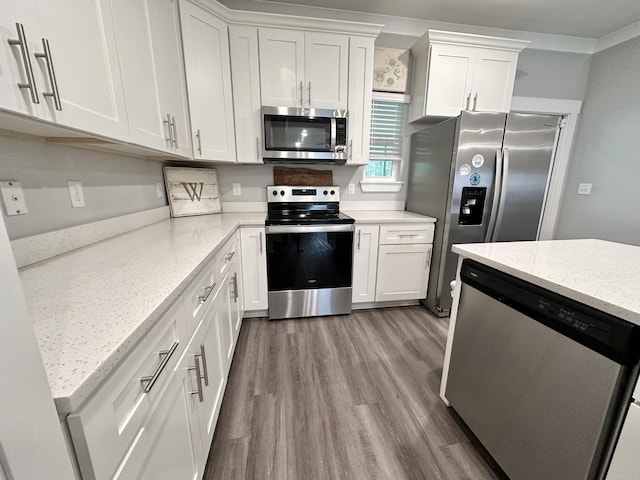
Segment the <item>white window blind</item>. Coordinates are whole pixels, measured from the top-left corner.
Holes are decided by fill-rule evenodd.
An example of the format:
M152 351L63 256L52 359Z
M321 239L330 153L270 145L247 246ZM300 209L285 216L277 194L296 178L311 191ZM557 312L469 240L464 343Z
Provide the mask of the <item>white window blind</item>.
M402 160L402 149L404 138L404 129L406 121L406 112L407 104L388 101L374 101L372 103L372 112L370 142L370 160L365 170L365 177L388 178L395 178L397 167L394 163Z

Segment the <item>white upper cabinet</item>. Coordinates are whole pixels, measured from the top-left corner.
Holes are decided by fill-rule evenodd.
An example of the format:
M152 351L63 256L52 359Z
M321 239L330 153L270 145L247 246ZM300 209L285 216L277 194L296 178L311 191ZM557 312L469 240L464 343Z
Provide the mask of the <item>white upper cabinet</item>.
M347 109L349 35L316 33L279 29L259 29L260 75L262 104L270 106Z
M409 118L411 122L427 116L443 117L457 116L462 110L508 112L510 108L519 52L529 43L525 41L430 30L411 48L414 59L413 87Z
M374 49L374 39L369 37L351 37L349 49L349 76L348 109L349 118L348 125L348 133L349 139L347 164L354 165L366 165L369 160L369 153L371 122L372 94Z
M115 25L132 143L192 158L186 91L177 0L148 0L136 2L125 0L112 0Z
M231 76L227 24L218 17L188 1L181 1L180 5L185 63L194 151L194 159L224 162L236 162Z
M0 108L30 115L61 125L120 140L126 140L128 136L125 106L111 12L111 2L107 0L66 0L58 2L38 2L36 10L32 1L18 2L4 0L1 5L3 13L0 23L2 39L0 59L8 67L0 72ZM18 83L32 87L19 88ZM18 40L11 44L7 40Z
M256 27L229 25L229 35L231 58L231 70L233 90L233 105L236 145L237 163L262 163L261 138L261 124L260 111L261 105L259 59L258 46L258 32Z

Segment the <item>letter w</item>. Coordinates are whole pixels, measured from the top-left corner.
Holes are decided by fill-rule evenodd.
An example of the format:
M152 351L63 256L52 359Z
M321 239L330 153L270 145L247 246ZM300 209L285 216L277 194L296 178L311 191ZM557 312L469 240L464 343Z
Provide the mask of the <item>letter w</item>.
M187 193L189 197L192 202L196 200L201 201L204 184L203 182L193 183L181 182ZM200 187L198 193L198 186Z

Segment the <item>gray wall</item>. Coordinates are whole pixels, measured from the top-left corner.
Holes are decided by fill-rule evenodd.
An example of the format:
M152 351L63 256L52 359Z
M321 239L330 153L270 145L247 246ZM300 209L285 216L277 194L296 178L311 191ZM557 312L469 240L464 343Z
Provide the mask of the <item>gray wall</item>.
M640 96L637 91L640 74L640 37L593 55L580 124L576 137L556 232L556 238L597 238L640 245L640 219L636 210L638 203L638 167L640 163ZM576 195L579 183L593 183L592 195Z
M583 54L525 49L519 54L514 90L514 96L578 100L583 100L585 92L591 59L591 55Z
M7 217L3 206L2 211L10 239L14 239L162 206L167 204L163 183L163 198L157 198L155 182L163 182L162 165L157 162L47 143L39 141L5 136L0 136L0 180L20 180L24 191L29 214ZM67 183L70 179L82 182L86 204L85 208L72 208Z

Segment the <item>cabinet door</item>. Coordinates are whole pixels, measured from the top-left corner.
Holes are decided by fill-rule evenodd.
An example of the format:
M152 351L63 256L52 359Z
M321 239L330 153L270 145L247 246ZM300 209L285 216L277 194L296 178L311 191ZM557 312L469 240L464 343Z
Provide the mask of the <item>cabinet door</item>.
M154 62L152 41L150 36L146 1L112 0L113 15L126 100L130 137L132 143L164 151L170 150L169 125L163 123L164 114L161 110L159 93L156 81L156 68Z
M0 0L0 9L3 13L0 17L0 108L28 115L37 115L41 104L35 102L43 102L41 86L38 82L33 86L32 72L37 65L33 53L41 49L41 43L35 5L32 0L16 1ZM18 27L24 32L26 48L16 44L10 45L9 41L19 40ZM18 84L29 85L36 89L33 98L31 88L20 88ZM20 28L15 24L20 23Z
M376 286L376 301L408 300L426 298L427 281L430 263L431 249L431 244L408 244L406 245L379 245L378 272Z
M240 230L241 238L242 283L243 284L244 304L245 311L266 310L268 306L267 273L264 228L243 228Z
M41 37L49 42L49 62L39 55L33 65L43 97L44 109L42 117L64 125L121 140L128 140L128 129L121 78L110 0L66 0L55 2L38 2L38 12L40 19ZM54 92L57 85L61 110L56 109L53 96L44 96L44 92ZM34 55L44 53L44 45L39 37L39 45Z
M226 23L214 15L188 1L181 1L181 17L189 104L195 159L230 162L236 161L230 63L229 52L229 43Z
M261 134L261 121L260 110L261 106L258 43L258 30L254 27L230 25L229 34L231 57L231 67L233 91L233 99L237 163L262 163Z
M232 336L235 350L242 322L243 310L242 304L243 300L242 295L242 287L239 272L239 263L236 262L230 274L230 281L232 290L230 293L230 310L231 314L230 316L231 322Z
M262 104L268 106L303 107L304 83L304 33L299 31L268 29L259 29L260 76Z
M192 158L190 126L188 118L188 108L182 44L181 39L178 0L147 0L150 31L152 40L154 62L160 102L160 108L164 118L169 115L174 142L171 152L187 157Z
M189 353L191 358L188 362L190 370L191 391L196 391L202 387L202 402L198 394L192 397L198 417L205 454L208 452L212 441L222 400L226 379L223 367L220 337L220 312L216 307L214 302L204 318L200 328L195 337ZM195 366L198 361L198 368L201 375L200 384L197 380Z
M354 241L352 302L356 303L361 302L373 302L375 298L376 279L378 256L379 226L375 225L366 225L362 226L356 226Z
M223 281L220 288L220 292L212 306L218 312L219 318L219 325L222 365L225 377L228 375L234 349L234 341L232 331L231 308L230 302L231 298L231 287L229 281L229 275Z
M192 394L191 383L189 378L190 372L186 364L190 355L186 355L177 370L161 401L136 439L113 478L119 480L173 480L177 479L198 480L202 477L206 456L201 440L195 406L197 395Z
M348 35L314 33L306 33L304 41L305 49L305 82L303 90L303 103L305 107L338 109L347 109L349 54L349 39Z
M473 63L475 56L475 49L471 47L435 44L430 47L428 71L428 81L426 107L425 115L442 116L457 116L461 110L468 109L468 104L471 100L471 89L473 70Z
M374 38L351 37L349 47L349 82L348 105L349 121L348 130L349 140L347 164L354 165L366 165L369 160L369 154L371 119L374 48Z
M475 57L473 81L471 91L471 109L479 111L500 112L509 112L513 91L518 56L518 52L478 48Z

